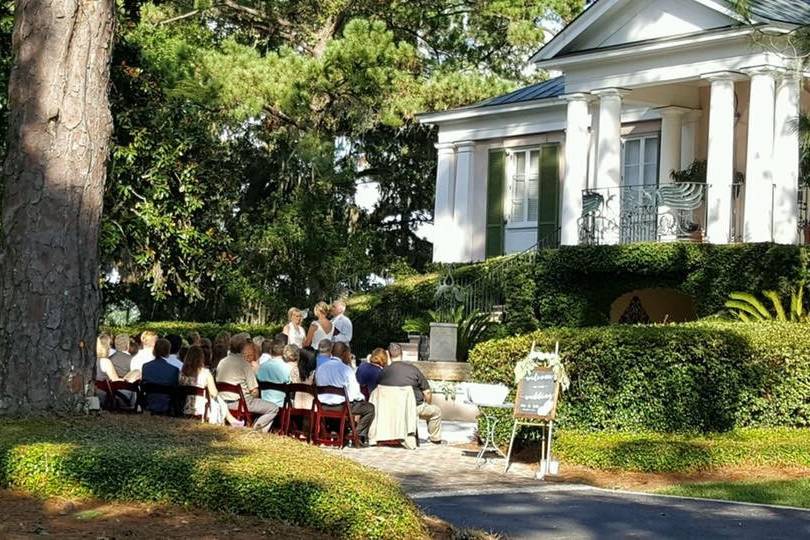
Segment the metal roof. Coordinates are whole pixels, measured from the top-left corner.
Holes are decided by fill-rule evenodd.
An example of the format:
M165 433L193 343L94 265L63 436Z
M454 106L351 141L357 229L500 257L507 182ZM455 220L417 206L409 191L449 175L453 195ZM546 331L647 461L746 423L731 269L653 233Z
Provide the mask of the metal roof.
M564 76L560 76L527 86L503 95L492 97L471 106L475 108L511 104L532 101L547 98L557 97L561 95L565 92L565 80Z
M748 9L752 17L793 24L804 25L810 24L810 0L750 0Z

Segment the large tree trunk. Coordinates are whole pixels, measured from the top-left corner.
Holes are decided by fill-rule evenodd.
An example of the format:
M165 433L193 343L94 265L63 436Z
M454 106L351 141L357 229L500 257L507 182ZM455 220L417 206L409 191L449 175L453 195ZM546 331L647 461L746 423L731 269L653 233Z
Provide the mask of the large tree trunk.
M114 24L114 0L17 0L12 47L14 62L10 78L8 151L3 170L4 184L0 262L0 414L15 414L33 411L74 409L82 399L93 370L99 303L97 240L112 123L108 100L109 73Z

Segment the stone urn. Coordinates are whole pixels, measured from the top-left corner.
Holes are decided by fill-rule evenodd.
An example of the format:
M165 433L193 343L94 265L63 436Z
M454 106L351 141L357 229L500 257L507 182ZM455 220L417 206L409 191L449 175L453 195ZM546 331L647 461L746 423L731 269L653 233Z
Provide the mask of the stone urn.
M457 361L457 351L458 325L455 323L447 323L431 322L430 325L429 361L441 361L452 362Z

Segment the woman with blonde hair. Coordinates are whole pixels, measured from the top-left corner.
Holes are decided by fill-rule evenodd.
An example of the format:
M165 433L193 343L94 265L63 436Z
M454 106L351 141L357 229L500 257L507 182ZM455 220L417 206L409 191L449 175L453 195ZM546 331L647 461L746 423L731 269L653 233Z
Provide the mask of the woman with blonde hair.
M295 307L293 307L288 310L288 322L281 332L286 335L288 339L288 345L294 345L300 348L302 347L306 336L306 332L301 325L303 318L303 314L301 310Z
M317 303L313 310L317 319L311 323L306 336L303 342L304 347L317 347L322 340L327 339L331 340L334 333L334 327L328 317L330 310L330 306L322 301Z

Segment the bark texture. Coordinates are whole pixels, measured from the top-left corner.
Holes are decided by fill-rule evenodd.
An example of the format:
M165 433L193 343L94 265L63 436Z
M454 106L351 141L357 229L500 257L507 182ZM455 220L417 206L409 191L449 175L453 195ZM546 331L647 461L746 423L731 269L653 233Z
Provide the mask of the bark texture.
M93 370L99 303L99 286L97 264L97 240L112 122L108 100L109 73L114 24L114 4L112 0L16 0L13 46L14 63L10 77L8 151L3 170L4 183L0 253L0 415L74 408L82 399Z

